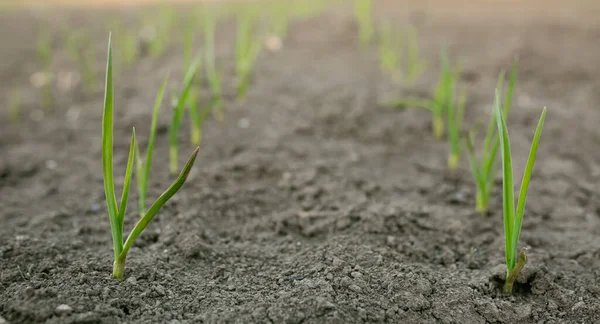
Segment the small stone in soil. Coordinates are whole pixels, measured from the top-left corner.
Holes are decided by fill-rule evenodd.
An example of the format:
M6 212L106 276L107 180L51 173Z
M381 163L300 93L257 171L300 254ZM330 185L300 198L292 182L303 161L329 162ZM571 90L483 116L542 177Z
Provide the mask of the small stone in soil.
M0 316L0 324L8 324L8 323L4 318Z
M72 312L73 310L71 306L64 304L60 304L62 305L57 306L55 310L55 313L58 315L68 314Z

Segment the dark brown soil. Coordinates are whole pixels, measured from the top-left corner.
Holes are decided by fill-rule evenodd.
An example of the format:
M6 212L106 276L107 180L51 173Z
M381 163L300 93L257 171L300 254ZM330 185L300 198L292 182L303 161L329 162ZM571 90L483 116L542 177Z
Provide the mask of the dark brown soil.
M0 102L4 103L15 86L23 88L22 123L9 123L7 108L0 111L0 323L596 323L600 323L600 149L600 81L600 26L597 21L598 6L583 1L490 3L466 6L461 1L409 2L382 2L378 14L417 25L429 69L413 90L402 90L378 70L376 49L359 51L350 9L295 23L282 51L262 55L246 102L235 102L231 85L226 86L227 115L224 123L209 120L201 152L188 182L152 223L128 255L125 283L111 279L112 248L102 182L100 151L102 91L87 95L80 89L57 93L55 106L38 122L29 117L39 117L39 93L29 85L29 76L37 70L36 41L38 30L50 22L55 26L56 70L73 69L60 45L59 20L93 28L98 50L97 77L103 76L107 37L104 12L13 12L0 14ZM432 138L428 113L418 110L397 111L380 108L378 103L390 98L427 93L436 84L438 50L445 41L452 56L464 62L466 83L470 85L467 118L471 123L490 112L496 76L519 55L520 68L514 108L509 119L516 175L522 173L535 124L543 106L549 108L529 195L520 243L530 247L529 261L511 298L502 297L497 290L504 272L504 245L500 195L496 189L488 218L476 214L473 207L474 186L465 158L455 173L446 171L446 143ZM181 45L173 45L161 59L144 58L117 76L116 83L115 167L120 178L124 171L131 127L136 125L139 139L145 145L154 97L164 76L172 70L173 87L181 85ZM166 128L171 114L163 107L151 181L151 197L155 197L168 185ZM220 36L219 53L231 84L233 28L229 23ZM181 135L181 159L192 151L186 130ZM128 230L137 219L134 202L125 221Z

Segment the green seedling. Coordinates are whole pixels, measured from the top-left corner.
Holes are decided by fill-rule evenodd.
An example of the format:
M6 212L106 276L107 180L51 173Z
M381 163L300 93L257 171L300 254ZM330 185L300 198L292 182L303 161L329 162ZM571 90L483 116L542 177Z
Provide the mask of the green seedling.
M135 63L139 55L138 50L139 49L138 44L138 39L137 32L134 30L128 29L120 35L120 40L119 44L121 45L122 50L121 54L123 63L127 66L130 66Z
M191 135L190 139L192 144L197 146L201 145L203 133L204 124L207 118L211 111L211 107L212 106L208 105L202 109L200 107L199 96L197 88L192 88L188 97L188 106L190 113L191 131Z
M152 115L150 134L146 150L146 156L143 161L141 157L141 152L137 144L135 149L136 155L136 169L138 189L138 200L140 217L144 216L146 212L146 202L148 183L153 152L156 136L156 132L158 121L159 110L162 103L164 94L168 81L168 77L167 77L160 88L156 98Z
M186 102L197 70L200 63L201 56L198 56L189 67L184 78L183 88L182 89L179 96L177 97L169 132L170 160L170 171L172 175L176 175L178 171L178 135L184 113Z
M238 19L236 45L236 73L238 80L237 90L239 100L245 97L250 81L253 67L260 51L261 46L259 41L254 37L254 17L253 13L244 12L239 14Z
M287 36L289 29L290 18L290 14L289 10L290 4L279 1L275 1L270 3L269 28L271 34L278 37L283 40Z
M149 48L149 52L152 57L159 57L164 53L173 34L173 27L177 19L177 13L173 8L165 4L159 10L158 17L153 15L148 18L148 25L154 27L156 33L151 40Z
M378 38L379 60L381 71L390 74L395 81L400 81L402 76L401 59L401 44L397 36L394 35L392 26L390 22L386 20L382 24L379 31Z
M460 158L463 147L463 142L462 129L466 99L466 89L462 88L459 93L458 98L454 101L454 95L447 97L447 119L449 147L450 147L448 159L448 168L452 170L456 169L460 161ZM454 85L455 81L448 83ZM448 91L453 93L454 89Z
M356 21L358 24L358 32L360 46L364 48L370 45L374 34L373 21L373 0L354 0L354 13Z
M496 129L496 117L493 113L490 119L479 160L477 158L473 142L474 131L470 131L467 136L466 140L469 156L469 160L471 168L471 172L475 180L476 188L476 210L484 216L487 212L488 207L494 184L495 176L494 168L497 154L500 145ZM517 73L517 62L513 66L503 105L503 115L508 118L512 102L513 91L516 83ZM497 90L501 94L504 81L504 73L500 73L498 80ZM502 103L494 101L494 105L501 105Z
M67 38L67 51L70 58L73 63L79 63L80 59L81 50L84 46L84 33L79 30L69 31Z
M49 33L45 29L39 34L38 45L38 55L40 62L42 66L42 70L45 76L45 81L41 88L41 104L43 109L46 110L50 109L54 100L52 90L52 39Z
M384 106L392 108L419 108L429 110L432 114L432 128L435 137L439 139L443 138L445 130L444 129L444 115L448 108L447 103L454 98L454 93L449 89L453 89L452 85L459 76L460 75L452 75L456 73L451 70L448 57L445 51L441 51L441 70L437 85L434 94L433 99L407 99L394 101L384 104Z
M14 123L18 123L20 121L21 111L21 93L19 89L16 88L12 90L12 91L9 98L9 103L8 105L10 113L10 121Z
M206 74L208 81L209 87L211 91L210 108L212 110L214 118L219 121L224 121L224 116L220 72L217 70L215 52L215 31L217 22L215 16L211 14L213 10L206 10L204 13L204 40L205 44L204 48L205 50Z
M515 196L513 182L513 175L511 151L507 125L500 106L500 93L496 89L495 113L500 145L502 160L503 190L503 212L505 239L505 251L507 270L506 279L504 287L504 294L508 295L512 294L513 286L515 280L527 261L526 252L528 248L522 248L517 257L517 247L521 229L528 188L536 157L537 150L546 114L546 108L543 109L535 132L520 188L518 200L515 207Z
M83 79L84 84L86 91L91 92L96 88L96 84L97 82L95 72L93 68L96 61L95 51L89 40L85 36L85 34L79 31L72 31L67 38L67 51L72 61L78 66Z
M113 242L114 260L112 276L119 280L123 280L125 264L128 252L135 240L143 231L156 215L161 208L184 184L194 164L199 148L194 151L180 174L173 184L153 203L147 212L136 224L123 243L123 236L124 218L126 210L132 174L136 143L135 138L135 129L133 129L121 200L117 206L113 168L113 130L114 108L111 38L109 34L104 107L102 123L102 161L105 193Z
M406 61L407 65L405 78L404 80L406 85L410 86L414 85L414 84L423 73L425 71L427 64L425 60L421 59L420 54L418 39L418 35L416 30L413 26L409 26L408 30L406 33L407 52L406 55L407 60Z

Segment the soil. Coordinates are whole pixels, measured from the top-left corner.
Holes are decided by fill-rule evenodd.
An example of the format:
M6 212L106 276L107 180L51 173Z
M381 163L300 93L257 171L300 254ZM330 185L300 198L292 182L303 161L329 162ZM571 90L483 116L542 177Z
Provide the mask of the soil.
M101 132L102 90L86 94L81 88L55 93L55 103L49 112L40 111L39 91L29 85L29 76L37 70L36 48L37 30L52 25L56 37L55 71L73 70L60 43L60 21L90 27L98 51L97 74L100 79L104 72L107 35L104 23L114 11L84 10L11 11L0 18L0 102L7 102L12 88L21 86L23 119L17 124L8 121L8 108L0 111L0 323L600 323L600 150L596 149L600 138L600 80L600 29L597 3L580 1L464 4L460 1L395 1L379 2L378 15L418 26L423 57L431 63L422 78L411 88L398 86L378 69L376 48L359 50L350 8L295 22L281 52L261 54L249 95L243 103L233 99L233 24L224 24L218 41L219 61L225 68L227 114L224 122L208 120L203 144L193 172L182 190L166 205L129 253L124 283L111 279L112 247L101 174ZM519 56L519 79L509 123L517 183L523 170L534 128L543 105L549 109L530 188L520 243L530 247L529 260L511 297L503 297L499 290L505 270L500 184L498 180L487 217L474 211L474 186L465 158L456 172L446 170L447 144L432 137L429 114L420 110L388 110L379 105L387 99L428 94L435 84L438 69L437 58L442 43L465 66L464 83L469 85L467 120L470 124L489 115L497 74ZM181 46L174 45L159 59L145 57L132 67L120 71L116 80L115 168L121 184L133 125L143 146L146 142L154 95L169 70L176 89L182 74ZM156 198L169 183L167 131L170 112L162 107L149 196ZM181 160L193 150L186 129L181 134ZM124 225L129 230L136 221L135 193ZM118 11L128 18L135 12Z

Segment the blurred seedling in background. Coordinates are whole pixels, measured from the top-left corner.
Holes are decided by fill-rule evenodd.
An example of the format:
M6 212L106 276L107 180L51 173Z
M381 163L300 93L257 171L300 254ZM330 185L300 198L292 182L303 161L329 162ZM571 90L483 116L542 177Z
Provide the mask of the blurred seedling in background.
M173 37L174 33L173 28L177 19L177 11L166 3L159 8L158 9L158 13L152 11L145 17L144 22L146 33L148 37L147 41L149 42L149 54L153 57L159 57L164 53L168 46L170 41Z
M409 86L413 86L418 79L423 73L427 66L427 62L421 58L417 31L414 26L409 25L405 34L406 44L406 72L404 77L404 81L405 85Z
M378 37L379 62L381 71L385 73L389 73L395 82L400 82L402 77L401 58L402 57L401 42L399 38L399 34L395 33L391 23L388 19L382 22L379 30Z
M390 74L395 82L402 83L407 86L413 86L416 81L423 73L426 67L426 62L420 57L420 53L416 29L410 25L405 28L394 28L389 20L384 20L381 25L378 32L379 61L381 70Z
M455 89L449 90L452 94L447 99L447 117L448 139L449 143L448 168L452 170L456 169L460 161L461 154L464 147L463 139L464 139L462 127L463 126L464 114L466 102L466 88L459 88L459 91L457 99L454 94ZM455 80L448 83L453 85L457 84Z
M448 104L451 97L453 103L454 93L449 90L454 88L448 84L460 78L459 74L451 69L446 51L442 49L440 56L441 66L441 70L437 85L432 99L407 99L392 101L384 104L384 106L392 108L420 108L428 110L432 113L432 127L434 136L439 139L443 138L445 132L444 121L444 116L448 109Z
M126 25L119 20L115 19L111 25L113 35L115 35L115 41L118 46L118 51L114 57L118 60L114 61L119 68L123 66L128 67L134 64L140 55L139 50L139 39L138 41L139 34L136 29Z
M243 99L247 92L248 87L250 83L253 68L261 48L261 43L255 34L255 24L256 16L253 10L243 10L245 11L238 13L236 43L236 67L237 87L238 99Z
M289 30L290 18L290 4L285 2L279 1L272 1L269 5L269 14L268 18L269 24L269 30L272 35L277 37L282 40L287 36Z
M152 116L149 140L146 149L146 156L144 160L142 160L141 155L142 154L136 141L135 153L136 151L136 169L138 189L138 200L140 217L144 216L146 212L146 201L149 177L154 147L156 136L156 132L160 107L163 101L164 94L168 80L168 76L163 82L156 97Z
M96 54L93 45L89 39L85 37L85 33L78 31L71 31L67 37L67 51L73 63L77 65L84 82L84 85L87 92L92 92L96 89L97 83L95 72L93 67L96 62Z
M526 252L528 248L522 248L517 257L517 250L529 184L535 161L537 150L543 127L546 115L546 108L543 109L535 132L520 188L519 193L518 201L515 201L515 195L513 183L513 178L512 159L507 125L500 104L500 94L497 88L496 92L494 109L495 113L502 160L503 196L503 211L505 242L505 251L507 270L506 279L503 291L505 295L512 295L514 282L527 261Z
M202 108L201 107L198 88L194 87L190 91L188 98L188 108L190 112L190 116L191 130L190 140L192 144L197 146L201 145L203 136L204 125L207 118L211 111L211 106L208 104Z
M49 110L54 102L52 86L53 81L52 64L52 37L46 29L43 29L38 36L38 57L41 65L42 71L33 75L32 78L32 82L34 86L41 89L41 106L43 110Z
M123 236L124 218L126 211L131 180L132 176L136 144L135 135L135 128L133 129L125 177L120 204L117 206L113 168L113 129L114 109L111 38L109 34L107 62L104 109L102 123L102 162L105 193L113 243L114 260L112 277L123 281L125 264L128 252L135 240L144 230L161 208L184 184L191 170L197 155L199 148L195 149L185 166L175 181L151 206L136 224L123 243Z
M222 93L220 71L216 68L215 45L215 32L217 21L214 12L216 9L209 7L204 12L204 46L205 68L209 86L211 92L210 103L210 109L212 110L214 118L219 121L224 121L224 108L222 98Z
M374 33L373 18L373 0L354 0L354 13L355 19L358 25L358 35L360 46L364 48L368 47L371 44Z
M172 120L170 127L169 134L170 160L170 171L171 175L176 175L178 170L178 135L184 115L185 107L190 90L202 56L198 56L192 63L185 74L182 90L177 98L175 107L173 111Z
M471 172L476 184L476 210L483 215L487 213L489 202L493 189L496 175L495 168L496 157L500 144L497 131L496 118L495 112L490 118L481 153L478 160L474 145L475 130L471 130L468 134L466 140L469 156L469 160L471 168ZM508 118L512 102L513 93L516 82L518 65L515 60L511 73L503 105L503 117ZM501 72L498 78L497 90L501 95L504 82L504 72ZM494 102L494 106L503 104L500 102ZM494 100L500 100L499 98Z

